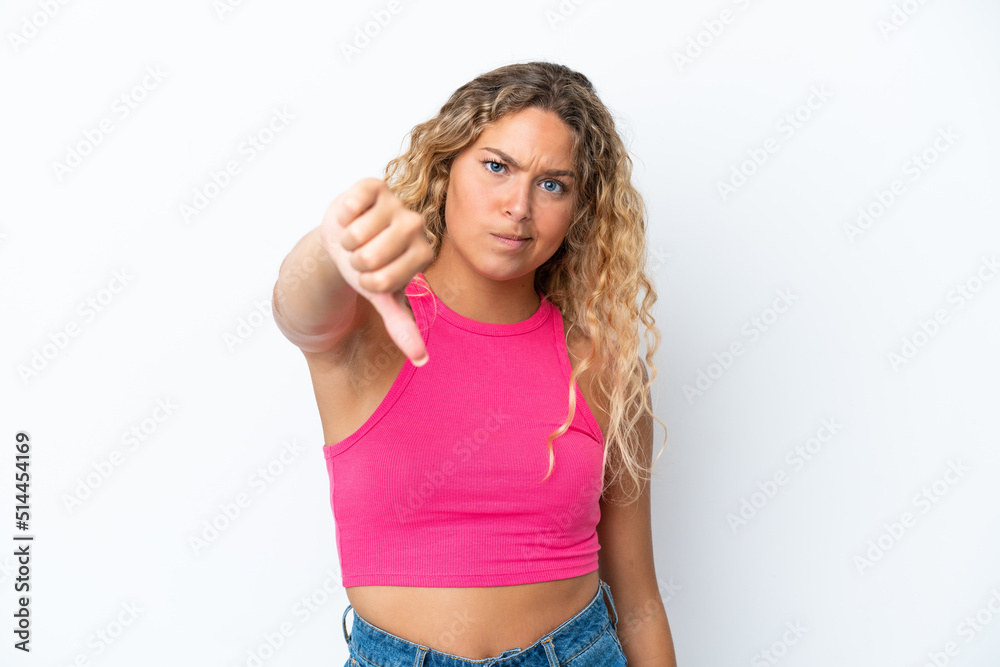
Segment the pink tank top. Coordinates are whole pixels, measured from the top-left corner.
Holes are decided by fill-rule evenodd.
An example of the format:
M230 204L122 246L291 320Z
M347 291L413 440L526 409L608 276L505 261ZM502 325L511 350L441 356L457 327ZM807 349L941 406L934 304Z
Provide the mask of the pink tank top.
M358 430L341 441L324 446L343 587L374 585L438 587L475 587L526 584L575 577L597 570L603 451L603 435L577 384L576 411L570 429L553 441L554 467L550 477L541 483L549 464L546 437L558 428L567 416L570 367L560 310L540 293L541 306L528 320L509 324L483 323L463 317L445 306L418 272L405 290L431 360L419 369L407 359L380 406Z

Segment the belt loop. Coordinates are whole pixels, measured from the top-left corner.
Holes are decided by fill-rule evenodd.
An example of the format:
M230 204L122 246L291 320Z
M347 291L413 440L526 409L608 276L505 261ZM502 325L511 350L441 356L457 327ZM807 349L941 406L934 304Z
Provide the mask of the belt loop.
M547 658L549 662L549 667L558 667L560 664L553 645L552 636L550 635L542 640L542 644L545 650Z
M345 610L342 617L343 631L344 636L346 643L350 644L351 637L348 633L346 621L347 614L352 610L352 605L349 604ZM352 631L353 629L353 623L352 625ZM356 620L356 613L355 618Z
M611 609L614 615L613 627L617 633L617 629L618 617L617 612L611 592L610 586L602 580L600 580L600 585L602 589L607 596L610 603Z

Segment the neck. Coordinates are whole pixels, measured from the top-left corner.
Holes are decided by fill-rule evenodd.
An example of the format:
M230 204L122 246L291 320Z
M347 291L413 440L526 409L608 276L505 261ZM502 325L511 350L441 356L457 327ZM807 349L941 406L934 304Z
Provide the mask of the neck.
M463 261L459 260L443 245L439 257L422 272L431 289L446 306L463 317L484 323L501 324L517 323L528 319L535 314L540 306L540 299L534 288L534 271L514 278L499 280L484 276Z

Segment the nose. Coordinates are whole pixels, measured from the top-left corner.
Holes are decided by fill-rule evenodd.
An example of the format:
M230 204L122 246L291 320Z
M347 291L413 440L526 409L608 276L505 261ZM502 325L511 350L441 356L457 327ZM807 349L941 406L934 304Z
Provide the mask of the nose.
M519 222L530 217L531 209L531 183L525 179L512 179L508 188L504 205L505 213L511 217L514 221Z

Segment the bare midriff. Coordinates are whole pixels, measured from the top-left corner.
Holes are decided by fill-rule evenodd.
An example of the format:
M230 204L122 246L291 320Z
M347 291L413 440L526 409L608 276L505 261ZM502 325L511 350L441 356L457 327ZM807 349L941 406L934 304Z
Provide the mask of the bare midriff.
M435 650L474 660L492 657L512 648L526 648L560 626L588 605L599 589L599 574L594 572L574 578L520 585L491 587L436 588L391 586L359 586L346 588L348 599L355 613L373 626L391 634Z

